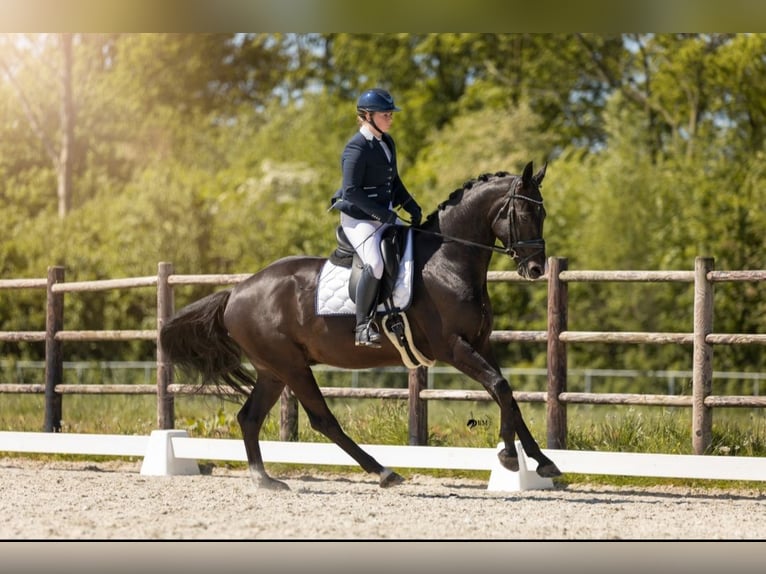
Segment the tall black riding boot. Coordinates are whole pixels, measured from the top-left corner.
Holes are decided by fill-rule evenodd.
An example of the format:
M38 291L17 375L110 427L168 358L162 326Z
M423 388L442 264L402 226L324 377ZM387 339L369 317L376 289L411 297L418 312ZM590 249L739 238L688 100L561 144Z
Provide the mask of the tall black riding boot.
M356 288L356 314L355 345L379 348L381 338L376 324L374 320L377 303L378 291L380 280L375 278L369 265L365 265Z

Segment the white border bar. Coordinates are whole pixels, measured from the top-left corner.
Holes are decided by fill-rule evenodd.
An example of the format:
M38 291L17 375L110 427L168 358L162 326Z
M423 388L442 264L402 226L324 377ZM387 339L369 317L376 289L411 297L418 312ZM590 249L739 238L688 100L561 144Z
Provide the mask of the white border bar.
M542 449L544 453L553 460L563 473L730 480L766 481L766 457L708 456L583 451ZM148 457L150 444L150 436L18 432L0 431L0 452L49 453L80 455L128 456ZM381 445L359 445L387 467L478 470L495 470L497 448L477 448ZM353 459L333 443L260 441L264 462L302 464L335 465L357 465ZM152 435L166 433L171 446L164 455L175 459L190 459L246 461L244 443L238 439L189 438L185 431L153 431ZM533 460L528 462L530 471L534 471L536 464Z

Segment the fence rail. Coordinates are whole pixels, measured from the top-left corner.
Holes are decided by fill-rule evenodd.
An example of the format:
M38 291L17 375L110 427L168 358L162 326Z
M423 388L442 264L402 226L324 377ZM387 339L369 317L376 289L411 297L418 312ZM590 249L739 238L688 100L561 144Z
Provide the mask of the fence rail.
M490 339L495 342L524 342L547 343L547 389L539 392L514 391L517 401L547 403L547 447L555 449L566 449L566 404L648 405L688 407L692 409L691 439L694 452L701 455L710 447L713 407L766 407L766 397L754 396L712 395L712 346L718 345L766 344L766 333L713 333L713 284L722 282L765 281L766 270L714 271L712 258L696 257L694 271L569 271L567 259L550 257L548 277L535 281L548 283L548 323L545 331L494 330ZM157 425L159 429L172 429L174 422L174 396L198 392L195 386L174 384L172 364L165 358L158 340L156 363L156 385L68 385L63 383L63 341L99 341L156 340L163 322L173 314L174 285L233 285L247 278L249 274L188 275L174 274L172 264L160 262L157 276L90 281L64 282L64 267L49 267L47 279L0 279L0 289L46 289L46 331L0 332L0 341L45 342L45 384L0 384L0 393L44 393L46 398L44 429L49 432L61 430L62 396L66 394L157 394ZM676 333L568 331L568 284L575 282L677 282L694 284L694 312L693 331ZM692 394L687 396L648 394L568 392L567 343L658 344L692 345ZM128 289L154 287L157 294L157 329L68 331L63 329L64 295L70 293ZM406 400L410 403L409 440L412 445L427 445L427 400L491 400L484 391L430 389L427 384L428 370L423 367L409 371L407 389L322 387L326 397L351 398L378 398ZM297 408L290 393L285 392L282 406L282 436L296 436ZM525 282L516 272L489 272L488 280L492 282Z

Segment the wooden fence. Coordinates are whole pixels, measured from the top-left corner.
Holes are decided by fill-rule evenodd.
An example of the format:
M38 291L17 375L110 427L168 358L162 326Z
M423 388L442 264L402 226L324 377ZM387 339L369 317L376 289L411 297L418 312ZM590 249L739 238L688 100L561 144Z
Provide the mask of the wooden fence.
M675 406L692 408L692 446L696 454L704 454L710 445L712 433L712 410L716 407L766 407L766 397L712 395L713 345L766 344L766 334L719 334L713 332L713 285L718 282L766 281L766 270L742 271L715 271L712 258L697 257L694 271L569 271L566 259L550 257L548 277L536 281L548 282L547 327L546 331L493 331L491 339L497 342L528 342L547 343L547 391L533 392L514 391L519 402L545 402L547 411L547 447L553 449L565 449L567 433L566 405L570 403ZM0 384L0 393L45 393L45 432L61 431L63 394L157 394L157 425L159 429L172 429L174 424L174 396L196 392L192 386L173 384L173 364L165 358L161 345L157 345L157 385L63 385L63 342L75 341L157 340L158 331L174 309L174 287L182 285L232 285L244 280L250 274L204 275L174 275L172 263L160 262L157 276L65 283L63 267L49 267L47 279L20 279L0 280L0 289L46 289L46 331L0 332L0 341L45 342L45 385L23 384ZM590 332L568 330L568 284L575 282L678 282L694 284L694 319L692 333ZM692 395L567 392L567 343L636 343L692 345ZM157 329L138 330L64 331L64 294L69 293L155 287L157 296ZM420 368L409 371L407 389L321 388L325 397L402 399L409 402L409 444L427 445L427 403L431 400L492 400L484 390L443 390L427 389L427 369ZM297 437L297 405L286 388L281 401L281 441ZM514 272L489 272L488 281L520 282L525 280Z

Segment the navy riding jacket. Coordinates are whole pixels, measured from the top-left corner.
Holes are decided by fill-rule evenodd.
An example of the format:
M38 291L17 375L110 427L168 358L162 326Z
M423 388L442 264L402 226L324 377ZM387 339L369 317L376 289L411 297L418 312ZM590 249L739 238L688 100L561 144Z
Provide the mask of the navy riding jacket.
M331 208L339 210L357 219L368 220L375 220L392 223L396 216L390 208L402 207L410 213L421 210L402 182L398 174L394 141L390 135L383 133L382 138L391 153L390 163L380 143L374 138L369 142L360 131L350 138L344 149L341 160L342 174L342 186L332 197Z

